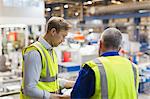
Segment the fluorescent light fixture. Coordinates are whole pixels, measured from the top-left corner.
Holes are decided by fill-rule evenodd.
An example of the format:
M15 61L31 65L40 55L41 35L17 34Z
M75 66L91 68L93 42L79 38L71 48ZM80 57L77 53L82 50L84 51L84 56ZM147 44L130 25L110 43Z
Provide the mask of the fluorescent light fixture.
M119 1L112 0L111 3L118 4L123 4Z
M66 4L65 3L64 8L69 8L68 4Z
M88 2L84 2L83 5L88 5L92 4L92 1L86 1Z
M92 4L92 1L88 1L87 4Z
M80 14L77 12L75 12L75 16L78 16Z
M60 9L60 7L56 7L53 9L58 10Z
M46 11L49 11L47 12L51 11L51 8L46 8Z
M139 2L142 2L144 0L139 0Z
M138 12L140 13L149 12L150 12L150 10L139 10Z

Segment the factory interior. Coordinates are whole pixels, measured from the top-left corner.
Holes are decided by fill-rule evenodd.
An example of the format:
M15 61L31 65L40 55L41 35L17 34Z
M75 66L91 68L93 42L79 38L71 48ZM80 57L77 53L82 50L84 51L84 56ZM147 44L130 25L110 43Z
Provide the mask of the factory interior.
M22 53L22 49L37 41L40 36L46 34L46 24L48 20L52 17L62 17L73 26L68 32L68 35L65 37L64 42L54 49L57 55L58 67L58 78L76 81L79 74L79 72L82 68L82 64L99 56L98 49L99 51L99 41L100 37L104 30L110 27L119 29L122 34L122 41L121 48L119 52L120 55L129 59L138 66L139 78L138 99L150 99L150 0L0 0L0 99L20 99L20 95L19 97L22 81L22 74L23 58ZM71 94L71 89L62 89L63 93Z

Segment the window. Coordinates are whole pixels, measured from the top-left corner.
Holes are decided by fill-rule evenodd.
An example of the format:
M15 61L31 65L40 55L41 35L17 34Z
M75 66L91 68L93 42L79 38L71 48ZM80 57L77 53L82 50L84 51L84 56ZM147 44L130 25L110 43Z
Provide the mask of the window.
M32 7L35 6L33 7L38 7L40 2L42 1L40 0L3 0L3 5L6 7Z

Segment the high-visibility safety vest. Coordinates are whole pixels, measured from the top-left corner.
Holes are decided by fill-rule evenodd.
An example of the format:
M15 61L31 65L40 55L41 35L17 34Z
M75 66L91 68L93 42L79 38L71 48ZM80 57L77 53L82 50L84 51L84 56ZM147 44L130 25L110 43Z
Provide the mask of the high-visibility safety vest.
M109 56L105 57L100 57L92 60L85 63L86 64L94 71L96 80L95 83L95 92L91 99L137 99L137 93L139 80L137 66L132 63L127 59L123 57L119 56ZM84 64L83 65L84 67Z
M58 66L56 52L55 54L54 50L52 50L53 60L52 58L47 50L41 43L37 41L38 42L36 42L32 44L28 47L23 50L22 53L23 55L28 52L35 50L36 50L40 53L41 57L42 65L42 70L40 76L40 78L36 86L38 88L42 90L44 90L50 92L58 92L59 88L59 85L57 77L58 71ZM20 99L30 99L30 96L25 95L24 92L24 79L23 77L22 84L20 94ZM24 62L23 60L22 67L23 69L24 70ZM23 73L25 72L23 70Z

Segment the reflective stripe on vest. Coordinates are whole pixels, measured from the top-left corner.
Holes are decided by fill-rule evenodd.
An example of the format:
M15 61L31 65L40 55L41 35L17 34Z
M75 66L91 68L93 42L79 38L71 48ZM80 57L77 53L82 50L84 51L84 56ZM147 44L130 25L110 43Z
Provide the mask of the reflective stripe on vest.
M100 83L101 87L101 99L108 99L108 87L106 74L103 64L101 63L99 59L97 59L97 58L92 61L97 64L99 69L100 75L101 85Z
M135 88L136 91L137 89L137 81L136 83L137 79L137 72L136 68L133 64L132 62L132 67L134 75ZM137 98L138 96L138 91L137 93Z
M101 88L101 99L108 99L108 87L106 74L105 69L103 65L97 57L96 59L92 60L95 64L97 64L100 74L100 78L101 82L100 86ZM135 91L136 90L137 82L136 84L137 78L137 69L136 68L132 63L132 67L134 75Z
M137 77L137 72L136 68L133 64L132 62L132 67L134 75L135 88L135 90L137 90L136 86L137 88L137 81L136 83Z
M48 66L48 61L46 59L46 77L40 77L39 81L44 82L53 82L57 79L57 75L53 77L50 76L50 72ZM36 41L35 46L39 47L42 51L45 57L46 57L46 55L43 50L39 44L39 42L37 42Z

